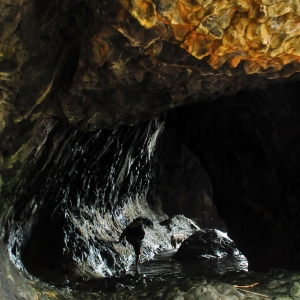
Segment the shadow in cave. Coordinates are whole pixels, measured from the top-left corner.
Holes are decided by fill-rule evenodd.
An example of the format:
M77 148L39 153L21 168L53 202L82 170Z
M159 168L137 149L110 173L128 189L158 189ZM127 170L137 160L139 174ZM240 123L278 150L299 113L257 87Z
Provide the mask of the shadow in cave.
M299 140L300 128L299 124L300 108L298 96L300 92L299 82L291 82L271 84L264 90L245 90L238 93L234 96L224 96L211 103L201 102L191 106L187 106L176 109L175 115L177 124L182 142L200 159L211 179L214 189L214 198L220 218L226 222L228 234L237 244L238 248L244 253L249 262L249 270L261 271L266 272L272 268L295 270L300 270L300 257L298 249L300 244L299 231L299 172L300 168L299 151Z

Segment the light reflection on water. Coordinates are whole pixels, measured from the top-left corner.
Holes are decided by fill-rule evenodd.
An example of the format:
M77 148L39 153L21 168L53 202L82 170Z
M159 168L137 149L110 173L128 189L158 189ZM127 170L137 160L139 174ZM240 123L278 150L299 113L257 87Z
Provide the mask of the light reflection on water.
M138 268L140 274L142 274L145 276L171 276L178 277L191 276L191 277L195 276L211 274L221 274L225 273L229 271L248 271L248 263L246 258L242 255L237 255L237 256L200 260L179 260L174 258L173 256L176 252L176 250L170 250L158 254L150 261L142 263ZM136 269L133 265L128 272L130 274L136 274Z

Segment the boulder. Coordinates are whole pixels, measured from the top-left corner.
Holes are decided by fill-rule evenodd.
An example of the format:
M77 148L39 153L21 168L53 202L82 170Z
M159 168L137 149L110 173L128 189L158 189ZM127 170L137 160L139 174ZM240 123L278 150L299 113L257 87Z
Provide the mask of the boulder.
M221 258L227 256L239 255L240 253L235 244L226 234L218 230L214 229L203 229L195 232L183 242L174 256L178 259L187 260L209 259L212 258Z

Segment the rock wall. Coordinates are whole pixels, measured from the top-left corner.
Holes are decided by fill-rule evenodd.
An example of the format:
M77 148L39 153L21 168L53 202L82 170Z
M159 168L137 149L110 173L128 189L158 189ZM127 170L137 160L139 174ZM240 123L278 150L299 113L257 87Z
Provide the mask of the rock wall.
M163 128L163 122L153 121L134 127L125 127L113 130L105 130L87 133L74 130L69 124L59 121L47 137L41 155L34 165L28 163L24 181L20 183L17 192L8 199L11 204L4 218L4 240L8 247L11 259L21 268L25 268L34 275L42 277L50 277L72 273L90 273L105 276L110 274L116 263L122 265L127 264L120 261L116 262L113 243L118 239L119 231L135 216L146 213L146 198L150 182L152 169L151 160L158 136Z
M3 242L4 241L0 241L0 256L1 260L0 283L0 299L9 299L13 300L24 299L37 299L40 293L35 290L29 283L27 278L25 278L24 274L20 272L20 270L9 260L9 256L6 248Z

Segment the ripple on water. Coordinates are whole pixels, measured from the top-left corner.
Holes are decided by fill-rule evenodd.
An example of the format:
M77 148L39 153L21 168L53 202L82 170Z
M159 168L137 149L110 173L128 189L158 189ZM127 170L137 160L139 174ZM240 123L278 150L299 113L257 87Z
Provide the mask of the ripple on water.
M145 276L168 276L181 277L190 276L190 277L202 275L213 274L223 274L229 271L248 271L248 263L246 257L242 254L230 257L217 258L201 260L179 260L174 258L173 256L176 252L176 250L170 250L158 254L150 261L145 262L140 265L138 269L140 274L142 274ZM130 274L136 274L136 269L133 265L128 272Z

